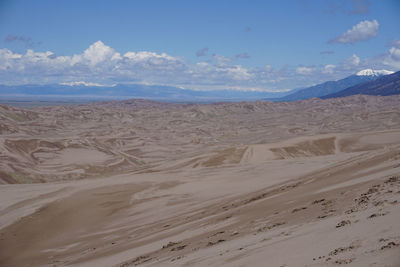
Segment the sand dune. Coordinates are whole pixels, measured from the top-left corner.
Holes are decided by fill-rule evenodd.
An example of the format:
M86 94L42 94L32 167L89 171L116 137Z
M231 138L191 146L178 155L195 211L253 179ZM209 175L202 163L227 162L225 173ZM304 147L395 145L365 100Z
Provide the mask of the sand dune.
M0 106L2 129L11 129L0 134L0 181L0 266L247 266L400 266L400 117L399 98L357 96L344 99L302 101L288 104L263 102L202 105L159 104L145 101L115 102L78 106L68 109L61 107L36 108L25 122L13 120L9 112L26 113L16 109Z

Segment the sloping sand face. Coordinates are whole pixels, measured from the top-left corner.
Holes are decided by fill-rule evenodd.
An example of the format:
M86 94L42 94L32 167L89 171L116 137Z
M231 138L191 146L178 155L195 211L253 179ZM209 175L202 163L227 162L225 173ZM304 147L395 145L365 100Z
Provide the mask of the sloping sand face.
M79 107L84 117L96 112L103 115L100 122L93 117L80 129L53 130L45 143L46 134L37 132L41 128L31 121L28 125L12 124L20 133L2 135L2 172L11 176L10 168L20 175L32 166L35 173L45 182L53 172L58 181L39 184L4 184L0 186L0 266L227 266L335 266L345 264L349 266L400 266L400 120L391 113L400 114L399 107L391 104L394 98L367 98L373 111L370 115L364 108L364 98L360 105L352 98L333 103L329 101L268 105L261 103L188 106L136 103L139 108L134 112L128 107L109 108L107 104ZM302 131L293 131L283 110L292 111L297 109L305 113L297 112L296 125L302 125ZM321 122L310 123L309 118L325 112L318 109L325 102L325 109L334 106ZM178 119L185 125L198 125L185 132L173 123ZM355 123L347 125L346 118L349 102ZM104 121L114 124L93 136ZM155 120L138 125L150 113ZM68 177L65 173L79 169L79 175ZM217 128L210 120L219 116L220 124ZM266 110L275 121L263 120ZM188 120L185 116L202 119L203 123ZM358 119L369 117L355 129ZM382 120L379 110L380 105L387 119ZM17 176L15 182L31 181ZM155 117L161 113L165 114L162 122ZM23 145L15 140L32 140ZM52 110L53 116L66 116ZM46 116L40 109L37 116ZM280 124L271 129L271 123ZM369 115L359 117L358 112ZM117 124L116 117L122 118Z

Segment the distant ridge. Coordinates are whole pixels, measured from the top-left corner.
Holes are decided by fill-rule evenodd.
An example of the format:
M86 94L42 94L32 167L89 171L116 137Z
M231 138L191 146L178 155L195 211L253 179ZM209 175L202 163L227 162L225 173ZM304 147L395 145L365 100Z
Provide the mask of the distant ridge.
M350 87L336 93L327 95L320 98L325 99L343 97L354 95L361 95L359 94L368 95L375 95L382 96L395 95L400 94L400 71L395 73L388 75L383 76L375 80Z
M303 100L311 98L320 97L338 92L352 86L366 82L374 80L384 75L390 74L394 72L383 70L379 70L365 69L355 74L340 80L334 81L330 81L303 89L297 91L289 95L274 99L269 100L276 101L292 101Z
M131 84L123 84L105 85L94 83L89 83L81 82L75 82L60 84L37 85L31 84L15 86L0 85L0 96L17 96L32 97L36 96L65 97L76 97L95 98L99 97L111 99L116 98L122 99L133 98L140 98L164 101L200 102L205 101L209 102L220 101L227 101L258 100L268 98L280 97L288 94L289 92L244 91L230 89L222 90L213 90L205 91L186 89L171 86L155 85Z

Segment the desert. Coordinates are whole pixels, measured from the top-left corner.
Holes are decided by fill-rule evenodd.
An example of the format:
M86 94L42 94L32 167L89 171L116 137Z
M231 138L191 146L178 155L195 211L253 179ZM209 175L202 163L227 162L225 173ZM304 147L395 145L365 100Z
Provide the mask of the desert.
M149 0L145 1L71 0L0 0L0 267L129 267L133 266L244 267L400 267L400 1L362 0L272 0L268 1L202 0Z
M199 104L175 104L136 99L63 106L36 107L28 109L1 105L0 113L0 266L288 266L400 266L400 96L356 96L323 100L319 99L274 103L269 101Z

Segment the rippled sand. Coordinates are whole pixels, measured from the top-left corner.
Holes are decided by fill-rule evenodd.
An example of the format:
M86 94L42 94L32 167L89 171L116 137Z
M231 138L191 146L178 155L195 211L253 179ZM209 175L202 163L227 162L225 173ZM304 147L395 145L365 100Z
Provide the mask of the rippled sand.
M136 100L64 107L46 107L29 110L0 106L0 266L136 266L334 266L344 264L351 266L400 266L400 96L380 97L354 96L342 99L321 100L315 99L291 103L275 103L267 102L196 105L179 105Z

